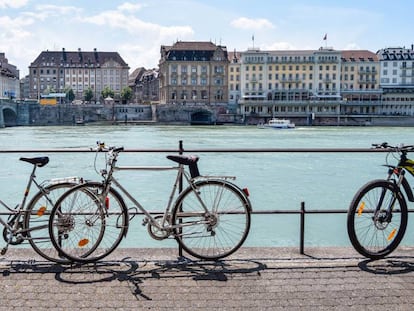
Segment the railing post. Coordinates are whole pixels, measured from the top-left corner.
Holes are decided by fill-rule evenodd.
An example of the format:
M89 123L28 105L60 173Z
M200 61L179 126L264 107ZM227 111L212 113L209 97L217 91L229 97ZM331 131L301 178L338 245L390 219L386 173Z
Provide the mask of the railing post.
M305 229L305 212L306 214L305 207L305 203L303 202L301 202L300 217L300 254L304 255L304 247Z
M182 155L184 150L183 147L183 141L181 140L179 140L179 154ZM183 189L183 178L181 175L179 182L179 193L181 193ZM179 244L179 257L183 257L183 250L181 246L181 244ZM182 212L181 207L180 208L180 212ZM181 217L179 221L181 224ZM181 232L181 229L180 230Z

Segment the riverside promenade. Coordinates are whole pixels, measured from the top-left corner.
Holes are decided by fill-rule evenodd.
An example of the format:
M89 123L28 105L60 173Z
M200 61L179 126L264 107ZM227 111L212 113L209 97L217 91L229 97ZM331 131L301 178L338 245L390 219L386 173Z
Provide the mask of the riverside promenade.
M376 261L371 261L359 255L351 248L307 248L302 256L296 248L243 248L230 257L218 262L191 261L185 258L177 258L177 249L117 249L113 255L98 263L80 266L61 266L42 260L30 249L10 249L8 253L0 258L0 310L192 310L388 310L414 310L414 248L400 248L392 256Z

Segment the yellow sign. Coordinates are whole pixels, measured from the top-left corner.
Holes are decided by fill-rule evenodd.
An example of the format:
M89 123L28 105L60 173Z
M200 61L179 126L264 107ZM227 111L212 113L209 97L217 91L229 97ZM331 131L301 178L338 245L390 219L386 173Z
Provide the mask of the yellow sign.
M55 98L41 98L40 100L40 104L43 105L56 105L57 103L57 99Z

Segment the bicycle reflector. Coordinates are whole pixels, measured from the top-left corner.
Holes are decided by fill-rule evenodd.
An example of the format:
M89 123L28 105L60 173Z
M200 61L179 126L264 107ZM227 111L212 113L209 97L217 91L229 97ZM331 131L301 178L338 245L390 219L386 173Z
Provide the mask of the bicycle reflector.
M38 217L40 217L44 215L47 209L45 206L41 206L38 210L37 213L36 213Z
M387 239L389 241L393 239L397 231L397 230L395 227L388 236Z
M358 216L362 216L361 215L365 206L365 202L361 202L358 209Z
M84 238L86 239L82 239L78 242L78 246L80 247L83 247L87 245L89 243L89 239L88 239Z
M108 211L110 203L109 198L110 197L106 197L105 200L105 207Z
M248 198L249 196L249 192L248 188L243 188L242 190L245 194Z

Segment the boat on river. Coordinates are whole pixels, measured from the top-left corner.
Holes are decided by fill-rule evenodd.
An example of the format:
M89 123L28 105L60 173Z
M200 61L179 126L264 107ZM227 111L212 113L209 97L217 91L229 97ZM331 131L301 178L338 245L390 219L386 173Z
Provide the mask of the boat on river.
M272 118L266 123L262 124L258 124L258 127L261 128L265 128L284 129L291 129L295 128L295 124L290 121L291 120L285 119Z

